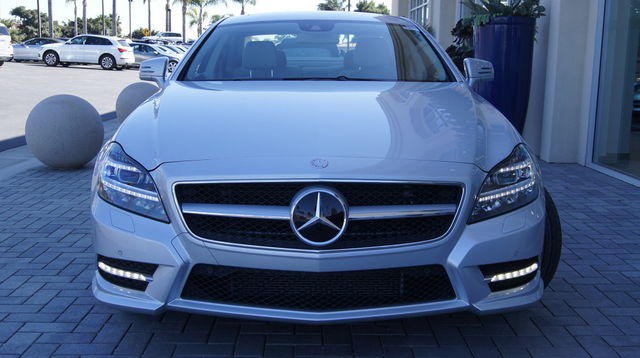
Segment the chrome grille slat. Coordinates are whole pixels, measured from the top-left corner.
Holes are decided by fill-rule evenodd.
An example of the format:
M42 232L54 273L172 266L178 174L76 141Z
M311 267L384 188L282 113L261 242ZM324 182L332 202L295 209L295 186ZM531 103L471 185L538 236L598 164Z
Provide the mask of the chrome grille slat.
M280 206L243 205L223 204L213 204L185 203L180 205L184 214L191 214L213 216L274 220L290 220L290 207ZM449 215L456 213L457 206L453 204L445 204L439 205L435 204L433 205L414 205L370 206L350 207L348 214L348 220L377 220L432 216Z
M281 220L289 220L290 216L289 207L277 206L249 205L216 204L185 203L181 205L183 214L192 214L214 216L260 219Z

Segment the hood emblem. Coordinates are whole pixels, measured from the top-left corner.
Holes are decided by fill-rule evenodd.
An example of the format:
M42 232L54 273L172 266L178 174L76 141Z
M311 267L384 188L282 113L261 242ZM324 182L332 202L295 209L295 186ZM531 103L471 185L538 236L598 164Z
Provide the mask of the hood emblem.
M346 229L347 225L348 210L346 201L340 194L329 188L321 187L312 187L301 190L295 197L291 204L290 221L292 229L298 238L309 245L316 246L325 246L334 242L340 238Z
M317 158L312 160L311 160L310 164L315 168L319 169L323 169L327 167L329 164L329 162L327 160L319 158Z

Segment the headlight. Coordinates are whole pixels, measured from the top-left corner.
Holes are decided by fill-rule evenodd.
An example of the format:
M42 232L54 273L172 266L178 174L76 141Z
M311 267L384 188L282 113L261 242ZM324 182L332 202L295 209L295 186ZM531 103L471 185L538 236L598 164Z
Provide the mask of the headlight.
M110 143L103 148L98 157L94 171L93 185L99 196L106 201L121 208L147 217L165 222L169 222L160 197L152 178L146 169L125 154L120 145L116 143Z
M535 161L523 144L516 147L509 157L500 163L487 175L477 196L469 222L472 223L487 219L519 208L533 201L538 197L540 190L540 175Z

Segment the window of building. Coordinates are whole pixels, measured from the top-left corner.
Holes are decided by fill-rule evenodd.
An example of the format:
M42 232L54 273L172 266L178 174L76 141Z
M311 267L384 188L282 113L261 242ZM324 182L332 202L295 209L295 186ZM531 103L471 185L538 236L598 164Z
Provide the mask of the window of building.
M409 17L418 23L422 26L426 28L428 26L430 18L429 17L429 10L430 0L411 0L410 2Z
M620 172L631 177L640 178L640 0L610 0L606 2L600 74L600 79L595 130L595 140L592 159L595 164Z

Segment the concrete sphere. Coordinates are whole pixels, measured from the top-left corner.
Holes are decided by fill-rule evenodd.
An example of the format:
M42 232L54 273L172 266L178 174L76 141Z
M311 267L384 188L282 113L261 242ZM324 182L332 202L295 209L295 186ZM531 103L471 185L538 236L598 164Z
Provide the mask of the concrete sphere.
M122 122L142 103L159 90L157 86L148 82L137 82L126 87L119 95L116 102L116 112L118 121Z
M84 99L70 95L56 95L45 99L36 105L29 115L26 123L25 134L28 147L36 158L48 166L55 168L80 168L92 159L98 153L104 139L104 127L100 116L95 108Z

